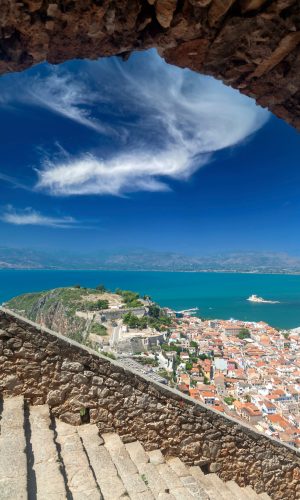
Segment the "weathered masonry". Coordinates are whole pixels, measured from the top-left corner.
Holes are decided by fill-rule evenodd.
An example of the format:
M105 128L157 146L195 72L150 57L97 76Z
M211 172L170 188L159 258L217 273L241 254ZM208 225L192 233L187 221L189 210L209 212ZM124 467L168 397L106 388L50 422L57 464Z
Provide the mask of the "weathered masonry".
M87 421L97 424L101 433L114 432L119 434L125 444L138 439L147 450L161 449L165 456L177 456L190 465L200 465L204 471L215 472L225 481L234 480L241 486L250 485L259 493L266 492L275 500L294 500L300 498L300 456L297 450L257 433L236 421L211 410L176 391L154 382L66 338L32 323L2 308L0 312L0 391L4 397L23 395L26 401L32 405L48 404L54 417L74 425L80 425Z
M167 62L213 76L238 89L243 93L256 99L258 103L269 108L274 114L300 129L300 0L75 0L27 0L21 1L1 0L0 39L0 73L22 70L42 61L58 63L75 58L95 58L114 55L120 55L125 58L134 50L157 48Z

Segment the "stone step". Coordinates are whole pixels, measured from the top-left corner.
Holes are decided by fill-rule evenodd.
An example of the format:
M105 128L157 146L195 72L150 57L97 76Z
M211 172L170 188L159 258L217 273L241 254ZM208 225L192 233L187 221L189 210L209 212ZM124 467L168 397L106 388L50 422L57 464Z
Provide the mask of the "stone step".
M26 440L24 426L24 400L22 396L12 398L8 398L3 401L3 409L1 421L0 450L0 500L27 500L27 468L26 445Z
M190 472L199 484L203 485L203 487L207 493L209 497L210 500L220 500L220 496L216 489L211 483L208 479L207 477L198 466L190 466L189 469Z
M203 485L209 496L210 500L229 500L229 498L236 500L236 496L231 493L229 489L226 488L225 484L220 480L216 474L204 474L200 467L196 466L192 466L189 468L191 473L200 484ZM217 476L217 480L215 479Z
M156 450L148 451L147 454L151 463L154 465L157 465L165 463L165 459L161 451L162 450L157 449Z
M162 463L162 464L155 465L159 473L163 478L167 485L167 486L172 493L173 494L174 489L182 488L183 486L180 480L180 479L170 467L166 463Z
M154 450L147 452L147 454L150 460L150 464L155 466L156 469L165 482L170 493L170 497L179 500L191 500L192 497L188 490L184 487L180 479L176 474L169 466L166 462L160 450Z
M155 498L163 498L165 495L169 500L173 500L175 497L171 495L168 487L165 481L156 468L154 464L150 462L149 456L148 456L140 442L137 441L126 444L125 447L128 452L131 459L136 466L140 475L146 483L153 494Z
M166 463L157 463L156 467L160 474L162 476L166 483L172 496L177 500L190 500L196 498L184 485L181 478L177 475L175 471ZM185 476L185 480L189 478L189 476Z
M21 500L31 498L38 500L119 500L127 498L129 500L238 500L271 500L266 493L257 494L249 485L243 488L233 481L223 482L215 473L205 474L198 466L186 466L178 457L169 457L165 459L160 450L146 452L139 441L124 444L118 434L110 433L100 436L96 425L87 424L76 427L51 418L48 405L41 405L24 409L23 397L4 399L0 423L0 500Z
M182 485L187 490L191 497L201 500L208 500L209 496L207 491L205 491L204 485L197 481L195 477L191 473L188 467L177 457L169 457L166 461L167 464L179 478Z
M56 419L56 428L55 428L57 435L56 440L59 445L63 468L64 468L67 481L67 486L72 496L72 500L98 500L102 499L100 489L93 474L86 454L76 427L70 425Z
M241 487L234 481L229 481L225 483L227 487L231 490L234 496L234 498L243 498L246 500L253 500L257 498L257 494L250 488Z
M150 500L155 499L147 484L147 482L144 476L139 474L137 467L131 459L129 454L125 446L118 435L113 433L106 433L102 435L104 442L105 449L107 449L112 460L131 500Z
M209 495L210 500L218 500L222 499L229 500L229 498L236 500L255 500L260 498L269 499L266 493L262 493L263 497L259 496L250 486L241 487L233 481L224 482L215 474L204 474L200 468L201 467L193 466L189 468L191 473L203 486Z
M88 425L78 426L77 431L88 456L90 465L93 471L95 476L104 500L118 500L125 497L126 493L126 489L118 474L117 470L112 460L108 451L103 444L104 443L103 439L99 436L99 432L96 425L86 424Z
M244 497L238 497L226 484L226 483L222 481L216 473L209 473L211 474L207 474L207 478L216 489L220 495L220 497L224 500L240 500Z
M35 406L30 407L29 421L31 433L30 440L34 460L33 465L33 469L35 474L36 486L36 494L38 500L62 500L66 499L66 490L56 446L54 439L54 432L50 429L51 423L48 404L47 405Z

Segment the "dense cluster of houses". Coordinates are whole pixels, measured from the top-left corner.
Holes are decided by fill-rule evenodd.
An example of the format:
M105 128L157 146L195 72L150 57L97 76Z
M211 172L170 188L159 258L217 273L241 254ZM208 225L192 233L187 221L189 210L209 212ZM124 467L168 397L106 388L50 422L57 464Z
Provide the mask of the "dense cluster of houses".
M185 316L175 320L168 342L168 349L164 354L168 359L168 369L179 390L213 408L246 422L258 430L296 447L300 448L300 335L296 332L278 331L264 322L246 322L234 320L212 320L202 321L199 317Z

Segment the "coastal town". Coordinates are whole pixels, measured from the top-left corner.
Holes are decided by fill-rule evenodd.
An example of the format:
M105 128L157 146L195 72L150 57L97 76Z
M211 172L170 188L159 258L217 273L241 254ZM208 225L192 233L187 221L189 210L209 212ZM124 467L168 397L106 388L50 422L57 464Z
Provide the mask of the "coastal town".
M213 409L235 418L261 432L278 439L289 445L300 448L300 333L296 330L278 330L264 322L246 322L233 319L227 320L207 320L194 316L192 311L184 311L179 313L164 307L161 312L170 320L169 324L158 331L150 328L145 329L131 328L123 322L114 328L119 330L117 342L115 334L111 336L107 346L100 349L114 354L125 364L157 381L165 383Z
M204 321L195 317L185 317L175 320L167 345L161 347L167 358L172 360L172 373L170 362L166 370L176 383L176 387L184 393L214 409L248 423L257 430L274 437L290 445L300 448L300 337L298 332L278 331L264 322L247 322L232 320L212 320Z
M235 418L257 430L296 448L300 448L300 329L279 330L264 322L199 318L197 308L179 311L159 306L148 296L141 296L134 291L117 289L113 292L109 291L102 284L91 290L77 285L73 287L56 289L15 297L4 306L42 325L55 330L121 363L159 383L166 384L214 410Z

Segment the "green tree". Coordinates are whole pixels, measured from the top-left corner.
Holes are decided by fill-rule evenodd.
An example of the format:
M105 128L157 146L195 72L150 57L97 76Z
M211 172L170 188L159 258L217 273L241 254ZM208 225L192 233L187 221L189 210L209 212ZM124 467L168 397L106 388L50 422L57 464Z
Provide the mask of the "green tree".
M177 357L173 357L172 363L173 379L174 377L175 375L176 377L177 369Z
M102 300L101 299L96 302L97 309L102 310L107 309L109 308L109 304L108 300L105 300L107 299Z
M224 397L224 400L226 404L231 405L232 405L235 400L235 398L230 396L226 397Z
M95 289L100 292L102 293L106 292L106 288L103 284L99 284Z
M102 301L101 299L95 302L86 302L85 305L85 309L91 311L108 309L109 308L109 304L108 300L103 299Z
M148 309L148 313L150 317L157 318L159 318L160 314L160 309L157 305L153 304L151 304Z
M171 345L164 343L161 346L162 350L167 352L168 351L177 351L175 352L180 353L182 349L180 348L182 347L175 345L177 344L172 343Z
M134 308L143 306L143 303L139 300L140 296L138 293L128 290L122 290L118 288L114 292L122 297L126 307L130 307Z
M199 355L199 358L204 361L205 359L209 359L209 356L203 353Z
M238 336L241 339L250 338L251 335L250 334L249 330L246 328L242 328L239 333Z
M135 315L131 312L127 312L123 317L123 322L130 328L138 328L143 329L147 328L147 317L144 316L140 318Z

